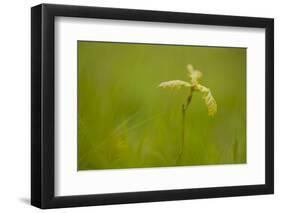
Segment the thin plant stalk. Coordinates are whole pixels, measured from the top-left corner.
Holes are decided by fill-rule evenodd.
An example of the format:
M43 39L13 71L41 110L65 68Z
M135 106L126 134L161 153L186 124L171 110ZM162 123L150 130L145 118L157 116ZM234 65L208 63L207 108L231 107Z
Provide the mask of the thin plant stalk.
M181 145L178 156L176 162L176 164L178 164L183 154L185 143L185 128L186 112L187 110L189 105L190 105L192 98L193 89L191 89L189 96L187 98L186 104L183 104L182 107L182 138Z

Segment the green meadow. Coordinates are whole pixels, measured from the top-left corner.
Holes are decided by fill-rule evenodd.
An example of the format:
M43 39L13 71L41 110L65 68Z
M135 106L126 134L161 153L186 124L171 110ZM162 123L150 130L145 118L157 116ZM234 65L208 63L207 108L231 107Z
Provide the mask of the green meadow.
M78 41L78 170L116 169L129 168L161 167L230 164L239 164L246 163L246 49L242 48L164 45ZM185 122L183 126L182 106L192 89L186 87L172 90L160 88L159 83L167 81L176 80L191 82L186 68L187 64L192 64L194 68L200 70L202 74L201 84L210 89L217 105L217 111L215 115L209 116L207 107L199 91L194 91L184 117Z

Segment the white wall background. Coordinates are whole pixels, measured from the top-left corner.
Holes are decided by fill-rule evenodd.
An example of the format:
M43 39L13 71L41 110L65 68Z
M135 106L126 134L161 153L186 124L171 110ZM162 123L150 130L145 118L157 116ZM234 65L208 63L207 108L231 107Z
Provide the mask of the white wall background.
M1 145L0 154L0 166L1 170L0 181L0 212L39 212L40 210L29 205L30 189L30 7L43 2L35 0L23 1L17 0L1 1L0 24L1 28L0 37L0 95L1 99L0 110L0 141ZM279 60L281 53L281 6L280 1L269 0L263 1L237 0L233 1L217 0L208 1L198 0L193 1L183 0L172 0L168 1L160 0L125 0L119 1L109 0L105 1L99 0L55 0L51 1L45 0L44 3L70 4L95 6L116 7L157 10L164 10L188 12L218 14L252 16L269 17L275 18L275 130L275 195L211 199L135 204L105 206L50 210L50 212L123 212L176 212L225 212L229 213L236 212L279 212L281 208L281 170L280 166L281 158L281 130L281 97L278 93L281 89L281 75L279 71L281 64Z

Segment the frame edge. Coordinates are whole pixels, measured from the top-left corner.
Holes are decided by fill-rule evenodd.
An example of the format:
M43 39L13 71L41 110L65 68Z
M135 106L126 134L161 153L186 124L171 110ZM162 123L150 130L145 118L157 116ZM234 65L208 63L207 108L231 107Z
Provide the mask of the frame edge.
M266 75L265 73L266 97L266 113L265 117L266 125L266 132L265 130L266 135L265 139L266 143L266 147L265 154L266 158L265 169L265 180L267 188L269 194L274 194L274 19L268 19L267 24L265 28L266 39L265 44L266 42L265 52L266 50L266 56L265 60L266 62L265 69Z
M41 156L42 158L41 149L41 87L41 77L42 49L42 5L38 5L31 8L31 205L41 208L42 204L42 181L41 168L42 170L41 161Z

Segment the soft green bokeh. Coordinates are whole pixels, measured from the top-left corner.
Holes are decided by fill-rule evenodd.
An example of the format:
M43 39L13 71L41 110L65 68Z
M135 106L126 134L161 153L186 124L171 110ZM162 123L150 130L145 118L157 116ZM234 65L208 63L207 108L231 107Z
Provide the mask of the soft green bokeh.
M78 46L78 170L106 169L197 165L227 164L246 163L246 48L226 48L187 46L135 44L79 41ZM173 91L157 88L160 82L178 79L188 81L186 65L191 64L203 73L202 84L210 88L218 106L218 113L213 117L208 116L206 106L199 91L194 94L186 115L185 138L182 159L176 163L181 147L181 108L190 90Z

